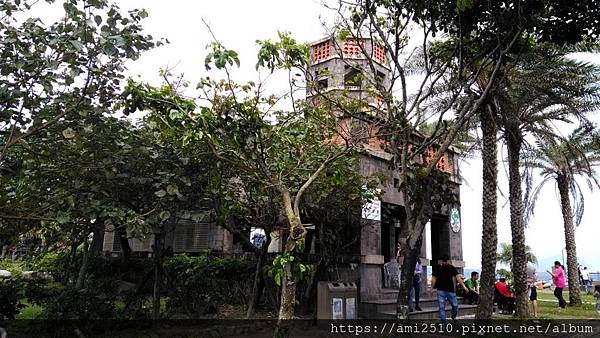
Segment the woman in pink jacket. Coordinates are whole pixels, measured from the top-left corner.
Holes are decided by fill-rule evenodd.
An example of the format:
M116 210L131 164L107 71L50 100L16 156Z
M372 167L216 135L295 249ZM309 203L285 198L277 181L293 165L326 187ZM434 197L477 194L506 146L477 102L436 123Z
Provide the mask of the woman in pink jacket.
M561 265L559 261L555 261L553 266L552 271L547 271L552 275L555 286L554 294L558 301L560 307L564 309L566 306L566 302L563 297L562 293L566 283L565 272Z

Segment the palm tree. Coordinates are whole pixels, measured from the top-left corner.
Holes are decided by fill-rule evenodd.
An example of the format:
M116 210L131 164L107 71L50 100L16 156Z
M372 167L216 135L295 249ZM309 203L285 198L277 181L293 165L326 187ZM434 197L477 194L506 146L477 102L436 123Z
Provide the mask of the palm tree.
M498 127L495 118L496 114L493 109L493 105L487 104L479 113L480 126L482 133L481 141L482 169L482 267L481 278L480 299L476 315L476 319L490 319L493 311L493 305L494 285L496 274L496 248L498 240L497 231L497 181L498 171L497 148L497 141Z
M528 317L527 280L526 271L527 259L524 230L525 226L521 183L520 162L521 152L527 133L548 138L556 137L553 125L556 121L570 122L575 117L584 122L587 113L597 108L600 101L600 89L597 84L600 77L600 68L594 65L574 60L566 57L569 50L559 49L549 45L539 45L530 53L521 54L521 58L506 73L504 86L495 94L495 102L508 152L509 194L512 242L512 268L514 275L517 313L520 318Z
M537 137L537 147L531 149L524 157L524 164L528 170L526 176L527 187L526 200L526 221L533 214L537 199L543 187L549 182L555 182L559 192L564 226L567 261L569 289L569 296L571 305L581 304L577 263L574 218L576 227L580 224L584 210L584 199L577 178L583 178L591 190L594 185L600 188L600 184L594 167L600 165L600 153L599 148L600 132L592 125L585 125L575 129L566 139L561 139L542 137ZM533 188L531 176L535 169L544 178ZM570 198L573 198L575 214L574 216Z
M497 262L506 264L511 265L513 257L512 256L512 245L508 243L500 243L500 250L497 254ZM530 262L536 265L538 261L536 256L532 252L530 247L526 245L525 247L527 262Z

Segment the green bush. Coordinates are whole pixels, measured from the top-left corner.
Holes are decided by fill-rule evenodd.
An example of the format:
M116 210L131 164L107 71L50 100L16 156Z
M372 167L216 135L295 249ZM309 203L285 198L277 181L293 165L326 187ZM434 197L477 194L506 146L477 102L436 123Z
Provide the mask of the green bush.
M167 310L171 313L185 313L191 317L216 312L219 304L246 304L246 297L250 292L252 287L254 263L231 258L222 258L205 255L195 257L179 254L165 260L165 267L169 280Z
M5 279L0 279L0 320L5 319L14 319L16 315L20 314L20 310L26 306L19 301L23 295L23 285L19 278L7 278Z
M47 272L55 276L59 276L64 274L69 266L69 252L65 250L59 251L46 252L36 257L29 262L29 268L34 271Z
M99 293L95 290L91 288L84 289L78 291L71 288L67 288L58 296L54 302L50 302L45 305L43 316L49 319L83 319L87 320L94 319L110 319L116 317L115 302L115 298L106 293Z
M12 261L7 259L0 259L0 269L9 271L10 272L12 276L10 277L15 278L17 278L21 276L23 270L26 270L25 263L25 262L19 260L15 261Z
M30 304L39 306L46 307L47 304L55 302L63 291L65 287L60 283L55 281L49 280L31 280L26 283L24 292L27 299Z

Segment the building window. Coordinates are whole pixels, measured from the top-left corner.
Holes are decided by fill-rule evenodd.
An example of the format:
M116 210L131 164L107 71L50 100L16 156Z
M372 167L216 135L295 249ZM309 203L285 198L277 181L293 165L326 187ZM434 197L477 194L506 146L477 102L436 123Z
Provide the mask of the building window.
M328 79L326 78L322 78L317 81L317 87L319 90L323 90L328 88Z
M361 85L362 79L362 75L360 71L354 67L346 66L345 68L345 72L344 83L345 87L360 87Z
M377 71L376 78L377 85L380 87L383 87L385 83L385 79L386 75L383 72Z

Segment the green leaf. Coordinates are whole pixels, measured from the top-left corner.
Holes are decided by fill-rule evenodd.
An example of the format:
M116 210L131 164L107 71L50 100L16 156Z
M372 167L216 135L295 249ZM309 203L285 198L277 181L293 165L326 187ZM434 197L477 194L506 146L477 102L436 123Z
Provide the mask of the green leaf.
M163 189L159 190L154 193L157 197L161 198L166 196L167 192L166 193Z
M163 221L167 220L170 216L171 215L169 211L163 211L159 213L159 218Z
M71 127L67 128L62 131L62 135L67 139L71 139L75 137L75 133Z
M96 15L94 18L95 23L99 26L102 22L102 17L100 15Z
M179 193L178 187L176 185L170 184L169 184L166 189L168 194L171 195L178 195Z
M61 214L56 217L56 221L60 224L65 224L70 222L71 220L69 216L65 214Z
M80 52L81 51L83 50L84 46L80 41L75 40L71 40L70 42L73 47L75 47L76 50Z
M175 120L179 119L183 119L185 116L185 114L179 110L177 109L172 109L169 113L169 115L170 119Z
M281 286L281 280L282 276L281 271L279 271L275 274L274 278L274 282L275 280L276 285Z

